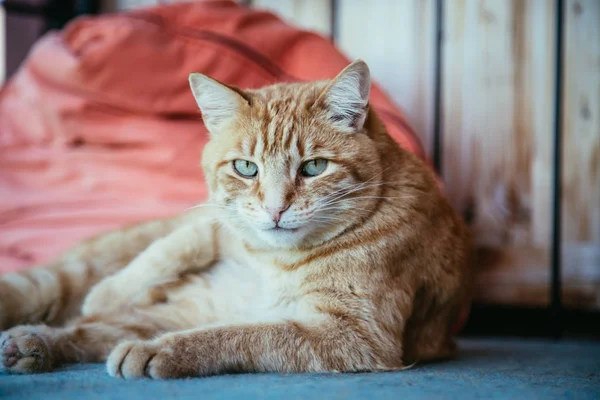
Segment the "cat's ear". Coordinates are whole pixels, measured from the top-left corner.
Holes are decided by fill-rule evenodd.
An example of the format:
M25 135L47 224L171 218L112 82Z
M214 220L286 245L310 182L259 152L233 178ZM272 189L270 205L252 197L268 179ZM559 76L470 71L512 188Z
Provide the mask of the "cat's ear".
M330 82L320 97L326 109L328 118L333 125L342 130L355 132L363 127L368 111L368 103L370 91L370 72L366 63L362 60L358 60L352 63L339 73L337 77Z
M242 109L248 106L248 98L243 96L243 92L230 87L200 73L193 73L189 75L189 81L191 90L202 113L204 123L209 132L214 135L219 133L227 124L231 123Z

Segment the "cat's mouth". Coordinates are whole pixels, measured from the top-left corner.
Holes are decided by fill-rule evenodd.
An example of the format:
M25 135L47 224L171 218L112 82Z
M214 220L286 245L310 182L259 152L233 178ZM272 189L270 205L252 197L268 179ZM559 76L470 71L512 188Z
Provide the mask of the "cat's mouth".
M298 231L299 228L285 228L278 225L276 225L276 226L270 229L269 230L269 231L276 232L285 232L292 233Z

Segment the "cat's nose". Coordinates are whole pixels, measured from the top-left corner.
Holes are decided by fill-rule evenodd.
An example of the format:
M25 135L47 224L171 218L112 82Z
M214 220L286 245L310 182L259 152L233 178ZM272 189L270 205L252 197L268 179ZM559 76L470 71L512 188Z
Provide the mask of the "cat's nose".
M282 206L273 208L267 207L265 207L265 209L275 223L276 224L278 224L281 219L282 214L291 206L289 205L284 205Z

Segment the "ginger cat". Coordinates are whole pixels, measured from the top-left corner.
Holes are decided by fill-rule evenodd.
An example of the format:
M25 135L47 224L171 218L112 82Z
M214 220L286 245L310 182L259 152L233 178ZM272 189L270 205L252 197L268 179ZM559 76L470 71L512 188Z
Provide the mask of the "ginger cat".
M449 332L470 295L470 242L466 227L437 188L433 173L419 159L398 147L369 105L370 75L366 63L357 60L331 81L285 84L244 91L220 83L199 73L190 75L191 87L211 137L204 150L202 164L210 190L210 202L172 220L153 221L87 241L48 265L0 277L0 368L11 373L47 372L64 363L106 361L109 374L125 378L176 378L236 372L267 372L383 371L401 369L409 363L452 356L456 348Z

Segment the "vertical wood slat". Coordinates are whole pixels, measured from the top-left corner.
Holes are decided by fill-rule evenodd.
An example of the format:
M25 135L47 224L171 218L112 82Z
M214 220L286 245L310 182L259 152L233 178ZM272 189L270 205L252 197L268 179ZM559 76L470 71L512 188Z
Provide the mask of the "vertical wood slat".
M330 38L332 34L332 17L331 0L252 0L250 3L253 7L265 9L274 12L289 22L304 29L312 30Z
M563 158L562 235L563 249L562 254L563 300L566 305L581 308L600 307L600 0L566 0L564 12L565 18L563 71L564 75L563 98L562 154Z
M549 251L551 232L552 129L553 115L555 28L554 0L454 0L445 2L443 56L443 166L446 189L454 205L470 219L482 251L479 300L497 303L543 305L548 303ZM600 164L599 160L600 120L600 3L596 0L566 0L563 155L564 159L563 236L564 293L566 306L600 306ZM433 99L434 95L435 0L381 0L376 2L364 0L337 0L337 44L350 58L363 58L370 64L374 77L404 111L420 135L428 154L432 153L434 117ZM330 36L332 31L332 0L252 0L250 5L272 10L295 25ZM116 0L120 9L159 3L153 0Z
M554 78L554 2L543 0L520 1L462 0L452 2L452 7L446 7L445 20L443 98L443 169L448 195L455 207L470 220L479 245L483 270L479 272L478 298L483 301L540 305L547 304L548 299L551 198L551 166Z
M138 8L155 6L161 4L177 3L178 2L189 1L187 0L101 0L101 6L100 8L102 12L112 12L129 10L133 10ZM240 3L251 3L251 0L234 0ZM198 1L203 1L201 0L195 0Z
M338 0L336 45L352 59L361 58L368 63L374 79L403 110L420 137L427 154L431 156L433 148L434 113L435 31L435 0L404 0L398 1Z
M100 8L102 12L113 12L120 11L131 10L144 7L149 7L157 5L162 2L159 0L102 0Z
M443 109L441 95L442 97L443 76L442 72L444 63L442 52L442 46L444 27L444 6L445 4L443 0L435 0L435 27L434 60L433 103L433 128L430 137L431 144L427 147L431 153L430 158L437 173L441 175L442 171L442 126L441 122Z
M6 28L6 14L3 6L0 2L0 85L2 85L6 78L7 55L6 40L7 35Z

